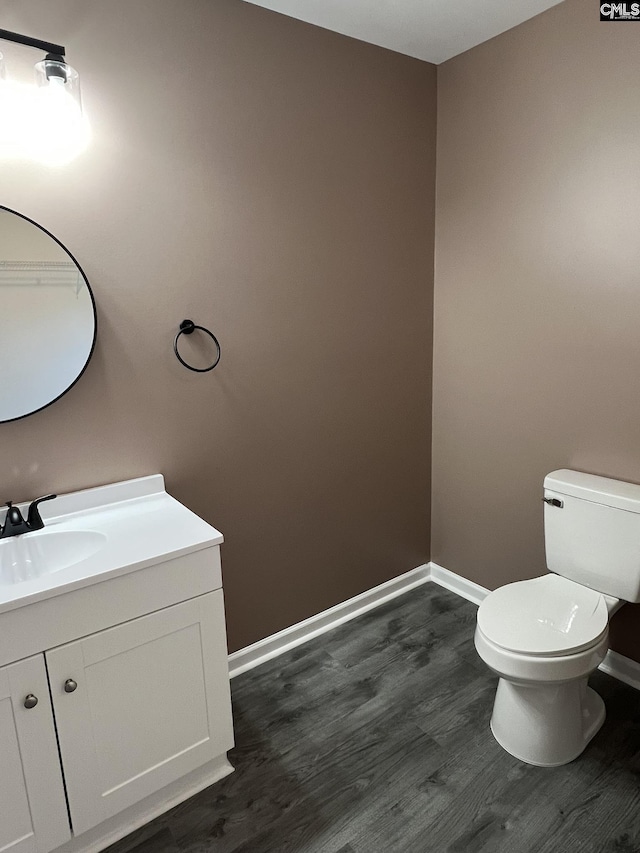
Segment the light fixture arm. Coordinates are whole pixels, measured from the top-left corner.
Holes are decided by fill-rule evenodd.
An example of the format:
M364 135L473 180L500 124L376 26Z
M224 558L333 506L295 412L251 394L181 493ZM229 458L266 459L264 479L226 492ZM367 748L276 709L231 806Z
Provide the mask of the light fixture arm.
M60 45L33 38L9 31L0 29L0 39L9 41L42 50L48 53L56 55L56 57L65 57L65 47Z

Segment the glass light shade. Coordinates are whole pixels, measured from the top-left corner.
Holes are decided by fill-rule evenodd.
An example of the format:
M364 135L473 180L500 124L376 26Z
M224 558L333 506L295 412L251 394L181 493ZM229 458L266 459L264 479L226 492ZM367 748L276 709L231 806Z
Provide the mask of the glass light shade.
M62 61L47 58L35 65L37 89L35 119L37 126L33 128L31 156L49 165L60 165L69 161L87 146L89 135L88 124L82 113L79 76L73 68Z
M5 78L3 58L0 53L0 160L29 158L48 166L62 166L69 162L86 148L90 138L89 125L81 110L79 76L74 69L59 60L47 59L36 64L37 86Z
M76 70L64 62L54 59L46 58L35 65L36 82L39 87L46 89L54 88L61 89L77 104L78 111L82 111L79 76Z

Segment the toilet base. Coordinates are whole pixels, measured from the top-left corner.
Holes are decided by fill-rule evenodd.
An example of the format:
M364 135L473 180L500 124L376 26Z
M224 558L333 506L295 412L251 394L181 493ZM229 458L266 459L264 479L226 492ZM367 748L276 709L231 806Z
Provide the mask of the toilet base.
M491 721L491 730L497 742L509 753L520 760L532 765L550 767L569 763L580 755L603 724L605 717L605 707L602 698L587 686L587 677L563 683L519 683L500 678Z

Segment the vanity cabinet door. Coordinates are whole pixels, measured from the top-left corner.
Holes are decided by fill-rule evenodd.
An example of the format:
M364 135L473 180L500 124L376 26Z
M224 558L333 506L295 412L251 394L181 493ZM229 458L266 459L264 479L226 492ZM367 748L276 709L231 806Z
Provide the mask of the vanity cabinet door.
M38 655L0 669L0 852L23 853L47 853L62 844L71 837L43 655Z
M233 745L225 627L222 591L218 590L60 647L46 654L73 831L76 836L159 790L203 764L225 753Z

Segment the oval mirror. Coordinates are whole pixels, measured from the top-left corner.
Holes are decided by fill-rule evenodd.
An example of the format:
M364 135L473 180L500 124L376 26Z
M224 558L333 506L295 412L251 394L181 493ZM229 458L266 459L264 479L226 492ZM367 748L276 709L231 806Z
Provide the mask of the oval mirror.
M84 273L70 252L48 231L23 215L0 205L0 423L15 420L43 409L58 399L71 388L83 373L93 352L96 335L96 315L94 298Z

